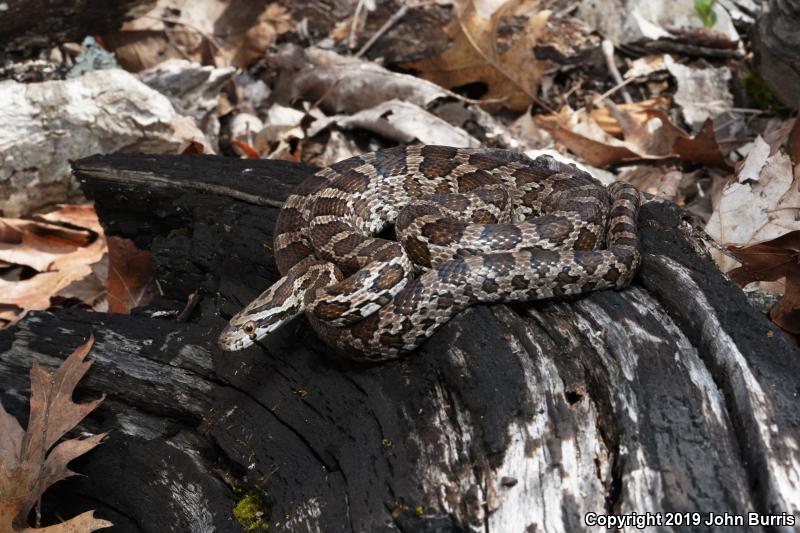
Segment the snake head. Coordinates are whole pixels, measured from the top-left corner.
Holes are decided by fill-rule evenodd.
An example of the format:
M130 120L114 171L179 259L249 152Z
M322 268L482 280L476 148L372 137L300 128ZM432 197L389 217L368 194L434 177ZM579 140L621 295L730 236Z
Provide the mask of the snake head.
M283 279L266 291L258 298L231 319L218 338L218 346L222 349L228 351L237 351L249 347L302 312L302 307L296 298L280 298L286 296L280 289Z
M259 328L254 320L248 320L240 325L236 325L229 323L223 330L218 339L218 344L221 349L228 351L237 351L248 347L252 345L259 339L266 335L270 331L259 331L259 329L265 330L265 328Z
M231 319L218 338L218 346L225 351L237 351L248 347L300 314L306 309L306 301L313 297L320 288L337 281L338 269L331 263L320 262L310 258L291 268L287 274L265 291Z

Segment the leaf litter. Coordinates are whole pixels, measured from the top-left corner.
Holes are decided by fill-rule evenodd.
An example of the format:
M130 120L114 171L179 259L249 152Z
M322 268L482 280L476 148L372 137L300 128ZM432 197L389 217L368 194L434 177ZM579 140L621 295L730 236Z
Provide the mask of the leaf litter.
M61 480L78 474L68 469L68 463L99 445L108 434L103 433L87 437L58 441L78 424L104 400L105 396L91 402L79 404L72 401L73 390L92 364L86 357L93 344L93 337L69 355L55 372L50 373L34 362L30 372L31 384L30 413L26 430L0 405L0 531L26 533L76 533L89 532L112 526L111 522L94 517L94 511L89 511L58 524L43 528L28 527L28 515L47 488Z
M93 207L89 205L64 205L51 212L26 219L0 218L0 320L6 324L14 323L24 312L49 309L56 305L66 305L71 301L94 310L128 313L131 308L151 302L160 294L149 252L136 249L131 242L113 237L106 238Z

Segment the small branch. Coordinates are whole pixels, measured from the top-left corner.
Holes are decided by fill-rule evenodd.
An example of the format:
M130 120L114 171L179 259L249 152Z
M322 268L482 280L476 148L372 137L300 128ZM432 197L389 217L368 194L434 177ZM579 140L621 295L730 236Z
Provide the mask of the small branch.
M376 41L401 19L405 16L408 11L408 4L403 4L372 36L361 48L355 55L355 57L361 57L373 46Z
M358 0L353 16L350 30L348 40L348 48L351 49L355 48L357 36L356 36L358 28L357 27L359 20L360 15L365 6L365 0ZM366 16L364 22L366 24Z
M633 102L632 98L625 88L626 83L623 79L615 63L614 50L614 44L606 38L602 43L601 47L608 66L609 73L617 85L616 87L622 91L624 101L629 104Z
M616 85L598 97L592 104L597 105L614 93L631 83L638 79L637 77L632 77ZM629 94L627 98L630 98Z

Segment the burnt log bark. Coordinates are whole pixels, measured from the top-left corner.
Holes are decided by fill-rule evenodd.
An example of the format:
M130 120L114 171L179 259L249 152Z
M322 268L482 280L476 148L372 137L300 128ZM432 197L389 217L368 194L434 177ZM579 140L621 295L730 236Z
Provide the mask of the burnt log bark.
M793 514L800 524L800 411L800 354L765 317L749 306L743 293L702 255L684 213L671 203L646 202L640 216L644 261L633 287L571 299L512 305L476 306L453 319L411 356L369 367L335 357L300 318L251 349L236 353L220 352L214 341L227 319L278 277L269 252L278 205L311 168L275 161L244 161L198 156L96 156L75 163L73 168L87 196L93 199L107 232L131 238L153 252L165 300L128 316L65 310L31 314L12 329L0 332L0 399L8 410L25 421L29 368L33 360L52 367L93 332L95 364L78 388L78 396L95 397L105 391L109 399L84 422L84 431L113 431L108 441L71 465L85 477L69 479L44 496L46 515L72 516L88 508L117 523L113 531L240 531L231 509L246 499L260 502L271 531L597 531L585 522L587 513L677 512ZM202 298L185 322L174 318L195 290ZM664 526L659 531L729 531L729 526ZM737 531L800 531L784 523L740 527Z

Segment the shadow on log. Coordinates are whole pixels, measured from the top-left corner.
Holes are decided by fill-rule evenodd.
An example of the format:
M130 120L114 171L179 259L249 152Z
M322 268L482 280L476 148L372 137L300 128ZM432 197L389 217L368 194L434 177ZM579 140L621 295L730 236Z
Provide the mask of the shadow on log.
M277 205L311 168L277 161L244 161L202 156L180 157L119 155L87 158L74 163L74 170L109 234L127 237L153 252L165 300L128 316L72 311L33 313L11 330L0 331L0 399L13 415L26 419L29 365L35 360L53 367L92 332L96 362L77 392L90 398L106 392L109 399L83 424L86 431L112 430L109 440L71 466L86 476L65 481L45 495L46 516L71 516L89 508L118 525L112 531L241 531L232 510L243 502L260 506L272 532L341 531L597 531L585 523L586 513L711 512L782 514L800 510L800 414L798 404L800 357L768 320L749 306L742 292L700 255L685 214L670 203L648 202L639 216L645 260L633 287L621 292L600 292L564 301L474 307L452 320L415 353L394 362L364 367L336 357L316 338L302 317L245 352L225 353L216 348L215 339L228 318L278 277L270 253ZM202 299L185 322L175 319L194 290ZM729 531L730 527L661 527L662 531ZM772 531L798 531L783 519ZM765 527L746 524L736 531L763 531Z

